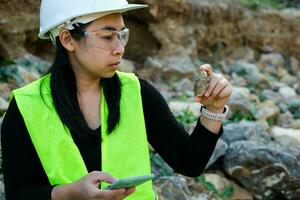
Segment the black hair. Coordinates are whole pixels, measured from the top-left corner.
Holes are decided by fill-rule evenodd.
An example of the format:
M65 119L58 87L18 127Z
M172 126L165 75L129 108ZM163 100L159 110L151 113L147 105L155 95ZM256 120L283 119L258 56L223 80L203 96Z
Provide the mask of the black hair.
M80 109L77 97L76 79L70 63L67 51L62 45L58 36L55 38L56 42L56 55L53 63L47 74L51 73L50 87L54 106L61 120L66 127L68 127L71 132L76 134L80 138L89 140L91 131L86 122ZM111 133L118 124L120 117L120 108L121 84L118 76L116 72L112 78L101 78L100 81L107 104L108 108L108 116L107 120L108 128L108 133ZM84 33L84 29L89 25L86 24L77 24L73 25L74 29L70 31L72 38L78 41L82 39Z

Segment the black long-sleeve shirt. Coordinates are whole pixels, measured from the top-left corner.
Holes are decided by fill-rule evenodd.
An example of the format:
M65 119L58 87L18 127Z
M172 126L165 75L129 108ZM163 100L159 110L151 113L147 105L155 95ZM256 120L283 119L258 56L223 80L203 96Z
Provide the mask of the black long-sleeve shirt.
M164 160L177 172L189 176L198 176L202 172L214 150L217 140L223 131L222 127L218 135L210 132L198 121L193 133L190 135L186 132L181 124L177 122L164 99L161 95L153 86L143 79L139 79L141 86L141 92L144 115L148 141ZM53 187L51 186L31 140L23 119L14 99L13 99L10 104L3 122L1 132L2 158L2 164L4 179L6 198L7 200L28 199L34 200L51 199L51 191ZM96 139L92 142L78 140L72 132L71 134L79 150L89 172L96 170L101 170L101 140ZM96 135L100 135L101 127L90 131Z

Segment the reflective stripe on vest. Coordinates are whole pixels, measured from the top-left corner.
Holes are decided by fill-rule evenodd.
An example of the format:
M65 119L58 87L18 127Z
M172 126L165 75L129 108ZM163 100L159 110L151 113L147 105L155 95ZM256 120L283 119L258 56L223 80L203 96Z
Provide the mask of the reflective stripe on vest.
M72 138L69 130L61 121L55 110L51 96L50 87L50 79L51 75L47 75L42 78L12 92L11 98L14 97L34 145L51 185L58 185L71 183L79 179L88 173L86 167L79 151ZM101 145L102 159L102 171L106 172L119 179L131 176L151 174L148 144L147 139L140 90L140 86L138 78L133 74L121 72L117 72L121 82L120 119L119 123L112 133L107 134L107 124L108 108L102 91L101 96L101 132L102 141ZM149 181L136 188L136 192L125 199L130 200L153 200L155 197L152 187L152 182ZM40 86L42 82L42 90L44 101L41 97L40 92ZM104 188L107 184L101 184Z

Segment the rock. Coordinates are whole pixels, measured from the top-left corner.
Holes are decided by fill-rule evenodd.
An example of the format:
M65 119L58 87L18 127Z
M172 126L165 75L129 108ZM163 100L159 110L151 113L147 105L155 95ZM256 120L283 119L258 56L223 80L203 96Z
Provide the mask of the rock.
M178 92L183 93L192 92L193 90L193 85L192 80L191 82L188 78L184 78L180 80L179 81L174 83L175 87L175 90ZM193 93L192 94L193 96Z
M274 92L273 90L269 89L263 89L261 93L261 96L259 97L263 98L260 100L263 101L270 99L269 100L275 101L273 102L278 102L282 100L282 96L277 93L279 92Z
M206 181L213 184L216 189L221 193L223 193L228 187L232 187L233 189L233 193L231 197L228 199L235 200L251 200L253 199L251 194L244 189L239 186L233 182L224 178L225 177L218 174L206 173L204 175Z
M224 132L221 138L223 140L229 145L234 142L244 140L257 140L261 139L265 130L264 126L259 122L249 121L241 121L241 122L229 124L224 126Z
M297 84L296 92L299 94L300 94L300 84Z
M293 145L298 146L300 146L300 130L284 128L279 127L275 126L274 128L273 126L272 133L271 131L273 137L275 140L277 142L285 146Z
M257 112L254 115L255 119L260 120L268 119L273 118L274 118L278 115L280 111L278 107L276 106L272 100L268 100L262 103L258 104L257 108Z
M133 63L129 60L125 59L122 59L120 66L120 71L134 73L135 71L135 67Z
M280 79L281 79L285 76L289 75L288 71L286 70L288 69L282 68L278 68L277 71L276 77Z
M15 60L15 63L23 67L28 69L28 71L33 72L33 71L41 75L45 74L49 69L51 65L51 63L38 57L31 54L25 54L25 55Z
M9 96L11 92L11 88L9 84L7 83L0 83L0 93L2 98L6 100L9 100Z
M171 101L169 104L169 106L172 112L174 113L182 111L189 111L193 113L195 117L200 115L200 110L201 104L194 102L188 102L190 103L175 101Z
M288 111L286 111L286 112L279 115L277 119L277 125L281 127L288 128L290 127L294 120L293 119L293 115Z
M27 54L22 57L17 59L11 64L0 68L0 74L3 80L7 81L8 82L14 86L12 87L20 87L37 79L43 74L47 72L50 66L50 63L32 55L28 54Z
M157 153L151 152L151 170L156 176L157 177L170 176L174 175L174 171L173 170Z
M1 97L0 98L0 114L3 115L4 113L4 111L5 113L7 109L9 104L8 103L8 102Z
M272 53L268 54L262 54L260 60L259 59L259 64L260 68L272 74L277 74L277 69L284 68L285 64L285 61L282 55L278 53Z
M207 90L210 83L211 77L208 76L206 72L207 71L201 70L197 75L197 76L194 83L194 96L199 96L199 97L203 96L206 91Z
M255 86L257 87L256 88L261 90L261 91L265 89L267 89L274 90L272 84L275 81L273 80L278 80L275 77L265 72L262 72L261 81L260 79L260 84Z
M294 98L286 99L286 102L288 109L293 115L295 119L299 119L300 117L300 97L296 97Z
M250 100L251 98L250 92L248 88L240 87L233 87L233 91L231 96L228 102L228 104L230 108L232 113L238 112L242 115L247 115L252 112L250 110L252 106L251 104L252 104Z
M300 129L300 119L296 119L298 120L294 120L291 124L291 128L296 129Z
M223 192L224 191L226 187L230 185L229 181L228 181L224 178L217 174L204 173L206 174L204 174L205 180L206 181L212 183L217 190L221 192Z
M213 199L208 197L210 196L204 193L199 193L201 194L195 194L194 196L190 197L190 200L210 200Z
M253 200L253 198L250 192L249 192L240 186L233 182L231 183L233 186L233 192L234 190L232 197L231 195L230 200Z
M292 74L296 74L295 75L299 72L300 68L300 64L298 60L294 57L290 57L291 69L290 69Z
M243 51L243 56L237 57L240 59L241 59L246 62L251 62L255 61L255 54L254 50L247 46L245 48L244 46L242 53ZM242 51L235 51L240 53Z
M232 81L231 79L231 84L236 87L246 87L248 82L246 79L240 76L235 73L232 73L232 78L231 76Z
M225 155L226 151L228 147L227 143L225 142L221 139L220 138L217 142L215 149L210 159L205 168L208 168L222 156Z
M29 72L26 68L20 67L18 65L17 69L19 76L22 80L23 83L22 83L19 85L20 87L32 82L35 80L36 80L41 77L41 74L40 74L35 71Z
M280 80L282 82L290 86L291 86L297 83L298 82L297 77L293 76L289 74L287 74L283 76Z
M277 80L271 80L269 84L271 89L275 91L277 91L281 88L287 87L287 84L279 81Z
M282 86L279 90L279 94L283 97L287 99L292 98L297 96L297 95L294 89L287 86L283 87Z
M300 80L300 71L298 71L297 74L297 79Z
M233 72L234 72L241 76L245 77L248 82L248 83L256 85L257 84L259 84L259 80L261 79L261 75L258 68L255 64L244 62L246 61L238 60L234 65L230 67L232 71Z
M0 181L0 200L5 200L5 194L4 185L2 181Z
M185 179L184 178L176 177L162 177L154 181L154 183L160 190L159 192L164 199L169 200L167 199L178 200L189 200L192 194L187 185L187 183Z
M36 32L35 36L37 41L38 19L38 14L37 10L33 13L28 12L24 12L28 6L32 4L26 1L23 5L23 10L17 11L15 9L8 11L7 7L4 9L0 9L0 19L5 23L1 23L0 26L1 31L0 34L0 42L1 40L0 49L1 49L0 53L1 57L13 59L22 56L28 52L26 49L26 42L31 41L30 32ZM13 5L22 4L21 2L17 2ZM36 1L35 4L39 4ZM10 2L10 7L12 4Z
M162 95L167 102L171 101L173 96L174 96L174 92L172 90L170 86L160 80L160 81L153 82L148 80L148 82L150 82Z
M192 78L193 76L196 72L196 68L189 56L186 52L182 51L182 52L163 57L158 57L151 58L149 57L146 61L145 66L148 67L153 68L160 72L162 77L163 77L168 80L172 77L179 77L177 78L187 77Z
M300 165L299 161L300 157L300 149L289 147L283 147L270 141L266 143L251 140L253 141L239 141L231 143L224 157L224 161L225 171L231 176L235 178L249 191L253 194L256 199L270 200L277 199L298 199L300 196L300 191L296 188L300 188Z

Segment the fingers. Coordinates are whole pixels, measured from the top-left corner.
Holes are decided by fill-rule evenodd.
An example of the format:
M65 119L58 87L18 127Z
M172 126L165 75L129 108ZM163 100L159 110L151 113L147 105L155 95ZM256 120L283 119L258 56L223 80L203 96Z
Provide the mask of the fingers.
M115 197L114 199L119 200L125 199L125 198L136 191L135 187L131 187L133 188L127 188L125 191L125 193L123 193Z
M219 97L222 98L229 97L231 95L232 91L232 86L231 85L228 85L219 93Z
M114 199L119 200L123 199L136 191L135 187L132 188L124 189L125 188L113 190L104 190L102 194L104 196L101 196L109 199Z
M122 199L125 194L126 190L123 188L119 188L121 189L107 190L100 190L98 194L97 198L110 199Z
M126 196L127 196L135 192L137 190L135 189L137 188L134 187L126 189L126 193L125 191Z
M116 181L117 180L110 175L110 174L98 171L94 171L90 173L89 173L93 180L97 180L103 182L111 183Z
M210 95L213 100L228 84L228 81L224 78L221 78L217 84L216 85L214 89Z
M215 88L216 86L223 77L221 74L214 74L211 79L210 84L209 82L209 86L207 90L204 95L206 97L210 96L212 92Z
M195 101L200 103L202 98L198 96L195 96L194 99Z

